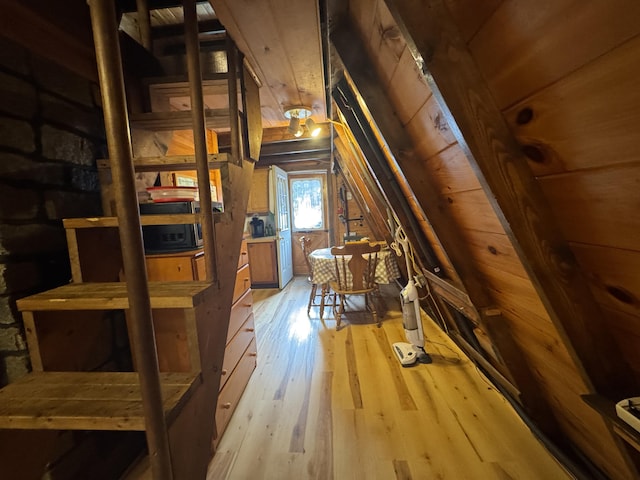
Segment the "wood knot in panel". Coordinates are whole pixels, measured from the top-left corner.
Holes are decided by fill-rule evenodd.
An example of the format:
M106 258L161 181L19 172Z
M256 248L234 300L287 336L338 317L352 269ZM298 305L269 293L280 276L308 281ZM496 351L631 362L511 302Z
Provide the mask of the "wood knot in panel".
M383 39L388 40L397 40L401 39L402 36L400 31L398 27L394 25L382 29L381 35Z
M525 107L519 111L516 117L516 123L519 125L525 125L532 121L532 120L534 116L533 110L529 107Z
M617 300L623 303L631 305L638 303L638 299L634 295L628 291L620 287L616 286L607 285L605 288L607 292Z
M547 162L547 157L543 150L537 145L522 145L521 150L526 157L530 160L536 163L540 163L541 164Z

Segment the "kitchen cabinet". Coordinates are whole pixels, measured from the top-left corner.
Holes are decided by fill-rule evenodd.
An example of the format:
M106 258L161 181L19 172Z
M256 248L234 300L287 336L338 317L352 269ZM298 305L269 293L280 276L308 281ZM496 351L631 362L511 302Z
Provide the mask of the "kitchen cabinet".
M247 214L262 213L266 213L270 211L269 198L269 168L255 168L253 175L247 210Z
M251 286L255 288L257 287L268 288L278 288L278 268L275 238L270 238L253 241L249 241L248 245L249 261L251 265Z
M248 245L246 240L243 240L240 253L226 343L224 360L221 375L220 388L215 417L216 422L216 436L213 443L216 448L239 401L252 373L256 366L256 359L257 355L252 306L253 302L250 282Z
M256 365L257 356L252 305L251 278L247 240L242 241L236 275L224 357L215 416L216 420L216 435L214 441L214 448L218 444ZM198 363L199 359L193 357L189 352L198 352L189 343L191 337L186 317L173 310L168 310L166 314L162 311L154 311L158 354L161 371L191 371ZM155 280L174 281L205 280L205 274L203 250L168 254L150 255L146 256L148 277L150 281Z
M162 254L147 255L146 259L147 273L149 280L163 281L185 281L194 280L201 281L206 280L206 275L204 259L204 253L202 248L194 251Z

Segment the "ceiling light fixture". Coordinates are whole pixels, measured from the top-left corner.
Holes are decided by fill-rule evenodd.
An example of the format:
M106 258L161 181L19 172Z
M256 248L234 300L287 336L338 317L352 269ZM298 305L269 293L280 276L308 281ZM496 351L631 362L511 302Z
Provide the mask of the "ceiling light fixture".
M300 137L304 131L300 123L300 119L308 119L307 124L309 121L314 122L309 118L311 115L311 111L309 108L302 106L294 106L286 109L284 113L285 117L290 120L288 130L290 133L296 137Z
M310 118L308 118L305 123L306 126L311 137L318 137L321 131L321 126L317 124Z
M296 137L300 137L303 133L303 129L301 125L300 124L300 119L297 117L291 117L288 128L289 133L290 133Z

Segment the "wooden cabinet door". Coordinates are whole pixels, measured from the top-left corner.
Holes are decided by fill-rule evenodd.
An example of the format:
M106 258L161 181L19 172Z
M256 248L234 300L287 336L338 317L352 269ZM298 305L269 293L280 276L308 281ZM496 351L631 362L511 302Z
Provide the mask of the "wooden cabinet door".
M204 280L206 277L204 273L204 256L202 250L185 252L150 255L146 257L147 274L150 281L179 281Z
M251 282L252 286L269 286L278 287L278 282L277 263L275 242L270 242L248 243L249 259L249 263L251 266Z
M265 213L269 211L269 169L264 168L262 169L255 169L252 178L252 182L247 210L247 214L260 213Z

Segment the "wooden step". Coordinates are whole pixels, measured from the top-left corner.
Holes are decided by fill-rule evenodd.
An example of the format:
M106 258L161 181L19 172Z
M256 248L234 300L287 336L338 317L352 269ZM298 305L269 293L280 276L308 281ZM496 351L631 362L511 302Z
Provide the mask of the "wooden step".
M72 283L17 300L17 307L21 311L104 310L129 309L126 282L104 282L102 283ZM210 282L193 281L183 282L149 282L149 293L152 308L193 308L202 302L206 296L212 293L215 287Z
M192 129L192 120L191 111L175 111L171 112L162 112L140 113L130 115L130 123L132 128L136 128L157 131L182 130ZM230 125L229 109L209 109L205 111L206 127L214 129L228 129Z
M190 97L190 87L187 75L176 75L178 76L154 77L146 78L141 81L148 87L151 95L158 95L168 97ZM203 73L202 86L204 95L228 95L228 85L227 74L221 73Z
M144 215L140 216L141 226L158 225L187 224L201 223L201 214L186 214ZM95 228L113 228L119 225L117 217L88 217L86 218L78 218L64 219L63 224L66 229ZM214 222L229 217L223 212L214 212Z
M195 155L173 155L169 156L134 157L133 162L135 171L139 172L150 171L169 171L196 170L196 164ZM228 153L208 154L208 163L210 169L218 169L223 168L229 163L230 157ZM97 163L98 169L107 169L111 168L109 159L98 159Z
M36 372L27 375L0 390L0 428L5 429L101 430L144 431L145 425L138 375L136 372ZM162 396L167 423L170 424L196 388L200 383L200 376L193 374L161 373Z

